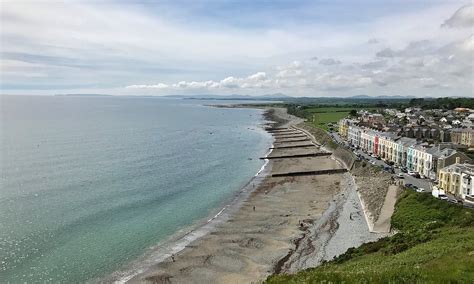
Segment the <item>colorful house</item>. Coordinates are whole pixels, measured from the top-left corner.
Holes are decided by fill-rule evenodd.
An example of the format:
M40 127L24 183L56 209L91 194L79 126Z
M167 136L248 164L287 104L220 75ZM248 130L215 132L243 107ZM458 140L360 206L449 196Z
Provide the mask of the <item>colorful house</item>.
M464 202L474 204L474 165L470 164L463 164L459 163L459 158L457 161L458 163L448 166L440 170L438 178L439 180L439 188L443 190L448 193L452 194L456 197L462 199Z

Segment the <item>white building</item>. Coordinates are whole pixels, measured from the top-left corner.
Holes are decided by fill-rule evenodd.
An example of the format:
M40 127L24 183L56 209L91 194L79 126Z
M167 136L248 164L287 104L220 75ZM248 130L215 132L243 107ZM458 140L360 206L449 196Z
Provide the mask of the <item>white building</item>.
M356 147L360 147L361 133L361 128L357 126L353 125L350 125L348 131L348 135L347 139L349 143L350 144Z
M474 165L469 165L465 164L464 167L463 171L461 171L461 182L460 191L461 197L465 202L472 203L474 204Z

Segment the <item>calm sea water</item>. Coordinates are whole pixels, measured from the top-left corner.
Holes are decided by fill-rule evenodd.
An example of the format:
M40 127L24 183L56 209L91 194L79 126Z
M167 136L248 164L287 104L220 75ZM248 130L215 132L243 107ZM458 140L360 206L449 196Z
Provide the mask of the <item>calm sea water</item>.
M202 102L152 98L0 96L1 109L0 132L0 282L79 282L106 275L143 254L146 250L179 230L213 214L241 188L259 170L263 162L255 158L266 153L271 139L258 125L263 122L260 111L249 109L224 109L205 107Z

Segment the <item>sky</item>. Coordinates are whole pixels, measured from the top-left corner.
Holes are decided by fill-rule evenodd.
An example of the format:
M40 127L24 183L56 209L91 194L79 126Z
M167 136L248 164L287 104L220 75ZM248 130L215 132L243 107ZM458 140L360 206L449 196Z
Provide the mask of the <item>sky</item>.
M291 96L338 97L358 95L381 96L391 95L428 97L453 96L474 96L474 7L472 1L401 0L325 1L242 1L192 0L182 1L120 0L70 1L46 0L1 0L0 5L0 94L59 94L86 93L120 95L199 95L208 94L225 95L234 94L257 95L280 93Z

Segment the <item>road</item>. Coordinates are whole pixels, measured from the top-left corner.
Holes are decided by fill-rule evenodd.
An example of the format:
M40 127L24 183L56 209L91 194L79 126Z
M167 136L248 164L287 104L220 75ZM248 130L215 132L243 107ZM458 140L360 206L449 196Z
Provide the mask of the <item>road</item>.
M404 184L411 184L419 188L423 188L427 194L431 194L432 188L434 185L431 180L427 179L416 178L405 173L403 173L404 177ZM359 154L367 160L372 164L376 166L382 166L386 167L390 166L382 160L377 159L372 157L361 150L352 151L357 155ZM337 132L331 132L330 134L337 143L343 145L347 147L347 144ZM396 175L402 173L400 169L395 168L394 171L395 171L394 178L399 179ZM456 199L453 195L447 194L449 201L455 201ZM464 205L467 207L471 207L472 206Z
M414 177L404 173L405 184L410 184L414 185L419 188L422 188L426 190L426 192L431 192L433 184L429 179L423 179ZM386 164L383 160L379 160L367 154L361 150L352 151L357 155L361 155L372 164L376 166L390 167L390 165ZM339 134L335 132L331 132L330 134L338 144L346 145L346 143ZM395 176L400 173L401 173L401 169L395 169Z

